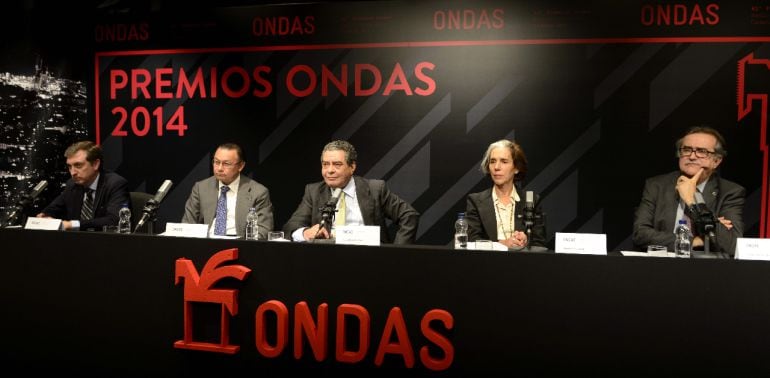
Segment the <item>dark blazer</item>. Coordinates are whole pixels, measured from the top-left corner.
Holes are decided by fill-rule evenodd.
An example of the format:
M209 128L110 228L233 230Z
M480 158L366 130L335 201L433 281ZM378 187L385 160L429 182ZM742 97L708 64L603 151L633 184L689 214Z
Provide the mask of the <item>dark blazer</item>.
M467 198L466 212L465 217L468 222L468 233L469 241L482 240L489 240L498 241L497 228L497 222L492 195L492 187L481 192L469 194ZM531 231L529 245L536 246L545 247L545 227L542 216L542 211L540 206L539 195L535 197L535 214L540 214L539 221L536 221ZM524 206L523 202L517 202L515 208L515 217L514 224L515 230L526 232L523 216Z
M131 205L127 188L128 182L121 176L112 172L101 171L99 177L94 199L94 217L89 220L81 220L80 216L85 190L83 186L75 184L71 178L67 181L64 190L41 212L47 215L64 220L80 220L80 230L92 230L101 231L104 225L118 225L118 213L124 204Z
M382 243L390 243L385 220L389 219L398 225L398 229L392 244L410 244L415 242L419 218L419 213L409 204L390 191L382 180L370 180L357 176L352 176L355 181L357 199L365 225L373 225L380 226ZM306 185L302 200L298 207L283 228L285 234L290 237L291 233L300 228L319 224L321 220L320 208L327 203L331 196L331 188L322 181Z
M274 226L273 211L273 206L271 202L268 189L261 184L242 174L241 173L235 208L236 231L238 236L243 236L245 231L246 217L250 208L255 207L259 216L259 240L266 240L268 232L272 231ZM190 195L185 205L185 211L181 223L194 223L211 225L216 215L216 207L219 194L218 180L214 175L194 184Z
M633 229L632 240L635 248L646 251L647 245L666 245L669 251L673 251L675 237L673 232L677 210L680 199L675 187L677 179L681 174L678 170L670 173L653 177L646 180L640 204L636 211ZM704 202L716 217L724 217L732 222L733 228L729 230L718 221L715 232L717 248L712 243L709 248L713 251L734 254L737 238L742 237L744 229L742 215L745 199L745 188L735 183L721 178L715 173L709 179L703 191Z

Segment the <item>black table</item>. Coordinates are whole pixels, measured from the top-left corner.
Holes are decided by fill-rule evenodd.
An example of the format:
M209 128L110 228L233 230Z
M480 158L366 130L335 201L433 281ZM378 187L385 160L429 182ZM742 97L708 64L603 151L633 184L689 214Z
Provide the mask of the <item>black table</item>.
M740 376L770 375L770 262L752 261L465 251L433 246L361 246L179 238L158 236L0 229L4 270L0 279L3 307L0 313L0 362L5 369L19 368L26 373L53 373L80 376L285 376L296 373L317 376L590 376L611 374L617 376L703 375ZM241 348L232 355L174 348L174 343L184 337L183 310L185 279L175 286L176 259L188 258L199 272L216 251L238 248L237 264L252 270L243 281L225 277L216 288L238 291L238 314L228 317L230 343ZM258 309L280 304L287 308L288 324L284 349L268 358L257 348ZM317 360L305 337L295 359L295 315L304 302L315 320L319 306L328 305L326 354ZM211 343L219 340L221 309L210 304L195 305L194 335ZM442 338L451 344L452 359L443 371L430 370L419 355L424 347L431 358L447 361L447 347L434 342ZM278 317L268 312L261 322L265 345L278 343ZM443 311L452 315L451 328L433 320L429 336L421 326L422 318ZM343 328L339 320L350 307L369 315L369 325L358 323L359 318L348 317ZM340 362L335 349L362 351L359 362ZM358 344L361 333L369 334L369 346ZM344 330L345 339L339 340L337 330ZM405 324L403 331L392 325Z

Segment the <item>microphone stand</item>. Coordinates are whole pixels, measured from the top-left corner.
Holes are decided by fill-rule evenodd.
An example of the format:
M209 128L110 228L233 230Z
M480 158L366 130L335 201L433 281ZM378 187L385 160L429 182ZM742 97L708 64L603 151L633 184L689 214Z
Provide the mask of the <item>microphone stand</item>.
M714 225L709 223L704 226L705 233L704 244L704 252L707 256L711 256L712 254L710 251L710 244L711 240L714 240L716 245L716 237L713 230L714 226L712 226Z
M690 207L691 219L694 219L695 227L703 237L704 243L704 252L703 257L708 258L715 258L720 257L716 254L711 252L711 242L717 243L716 242L715 228L717 221L712 212L707 208L705 204L698 203ZM718 249L718 245L715 245L715 249Z
M532 228L534 225L534 221L529 219L525 219L525 227L526 231L527 239L526 245L521 249L524 251L529 251L531 250L530 245L531 238Z
M320 233L322 229L326 229L329 234L331 239L331 231L330 226L334 221L336 210L334 206L328 203L319 209L321 213L322 220L321 220L319 229L313 239L313 242L315 242L316 238Z
M137 233L137 232L143 225L147 225L147 235L154 235L154 224L156 220L156 214L159 204L155 200L151 198L146 203L143 209L144 216L140 219L140 224L136 225L133 233ZM141 221L147 219L143 222Z

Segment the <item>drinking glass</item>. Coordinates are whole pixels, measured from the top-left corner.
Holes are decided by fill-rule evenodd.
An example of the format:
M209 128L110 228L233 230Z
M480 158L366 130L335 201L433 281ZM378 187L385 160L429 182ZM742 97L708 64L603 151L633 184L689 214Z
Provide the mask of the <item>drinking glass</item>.
M668 252L667 253L667 248L666 246L658 245L649 245L647 249L647 253L654 256L667 256Z

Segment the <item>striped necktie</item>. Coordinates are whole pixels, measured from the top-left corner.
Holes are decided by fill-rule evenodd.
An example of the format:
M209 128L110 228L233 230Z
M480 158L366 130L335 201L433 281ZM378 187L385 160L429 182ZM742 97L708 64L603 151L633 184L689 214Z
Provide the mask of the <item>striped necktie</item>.
M85 198L82 205L81 214L81 220L91 220L94 215L94 190L90 188L86 188L86 193Z

